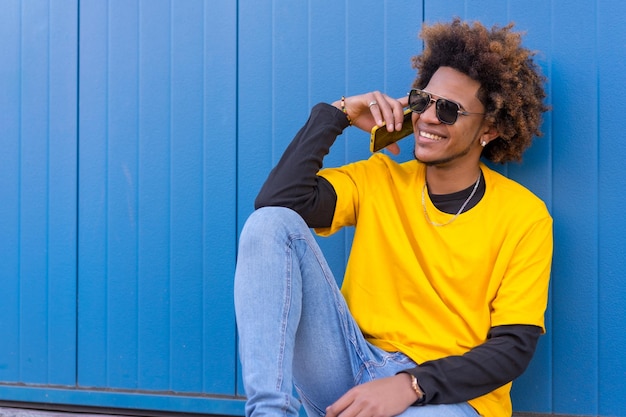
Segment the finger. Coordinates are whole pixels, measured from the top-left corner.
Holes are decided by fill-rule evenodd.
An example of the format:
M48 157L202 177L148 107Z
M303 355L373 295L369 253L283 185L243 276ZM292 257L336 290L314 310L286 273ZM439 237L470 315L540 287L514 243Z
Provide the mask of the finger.
M352 402L352 398L348 395L350 391L342 396L332 404L326 408L326 417L336 417L343 412L349 407Z
M388 127L388 131L391 132L395 130L398 131L402 130L404 119L404 109L406 100L396 99L386 96L385 97L385 101L388 106L388 110L389 114L385 113L386 121Z
M382 94L377 91L370 93L369 98L368 106L373 118L378 126L383 126L385 123L383 109L385 106L384 100Z
M407 107L408 105L408 96L406 95L402 97L397 99L403 107Z
M401 101L396 100L394 103L394 114L395 128L398 132L402 129L404 121L404 107Z
M404 107L409 103L407 98L396 99L388 96L378 91L374 91L366 95L366 102L373 119L378 126L386 125L387 131L391 132L402 129Z
M408 106L408 95L407 95L397 99L398 103L402 106L401 113L402 114L398 116L402 119L400 120L395 122L401 126L398 129L399 131L402 127L402 125L404 121L404 114L405 108L409 107Z
M388 96L378 92L376 92L377 101L378 105L383 121L386 125L387 131L391 132L397 129L396 122L396 114L398 111L402 111L401 105L394 99Z
M344 406L342 405L340 410L335 409L336 403L327 408L327 412L325 417L357 417L362 410L363 412L362 404L356 401L351 401L350 403Z
M369 105L370 111L377 122L378 126L386 125L386 129L390 132L402 128L397 123L398 118L402 119L402 105L397 100L377 91L371 93L373 100L369 101Z

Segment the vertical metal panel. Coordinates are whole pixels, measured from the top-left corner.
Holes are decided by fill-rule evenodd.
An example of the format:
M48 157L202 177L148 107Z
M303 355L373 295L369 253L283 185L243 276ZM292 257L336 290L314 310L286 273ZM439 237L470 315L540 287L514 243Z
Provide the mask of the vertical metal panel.
M137 232L136 198L137 158L137 64L136 53L137 9L132 2L117 19L111 19L110 14L114 15L116 3L101 2L99 10L94 11L93 3L83 2L80 11L80 125L79 248L79 384L84 386L137 388L137 382L137 282ZM102 30L105 35L99 38L95 30Z
M236 117L235 107L236 7L199 1L181 3L166 1L88 1L81 3L80 182L79 193L80 214L79 385L102 388L154 390L187 393L234 394L235 379L234 322L232 311L232 280L235 252L235 183Z
M598 414L604 416L626 416L626 404L624 400L626 389L626 287L624 278L626 274L626 226L621 209L626 203L626 185L623 158L626 153L626 144L623 133L623 110L626 106L626 89L623 84L626 71L626 31L623 24L623 18L626 14L626 2L608 2L598 2L597 17L598 30L596 43L598 62L598 100L597 104L599 141L598 146L598 190L597 215L599 219L598 243L599 247L598 268L598 376Z
M237 225L237 150L238 146L237 81L237 2L223 2L205 1L203 11L204 67L203 80L206 99L203 109L203 127L206 138L203 155L205 180L203 184L203 209L206 213L202 226L203 236L203 271L204 275L203 292L205 301L203 307L203 392L213 392L235 395L236 363L235 325L233 299L233 280L236 257Z
M582 393L571 389L572 381L585 380L588 386L597 387L598 381L598 249L598 205L598 114L594 105L581 110L580 97L587 97L591 103L598 103L596 36L596 21L587 17L596 15L595 4L583 1L569 2L553 0L553 9L561 11L553 16L552 80L552 102L557 106L553 114L554 162L553 185L553 213L555 220L555 249L552 291L554 348L554 390L553 394L554 412L566 414L598 414L598 390ZM581 21L586 23L585 31L581 31Z
M138 218L142 220L138 223L139 251L151 255L138 258L138 270L141 276L150 278L139 280L137 290L141 295L138 305L138 314L142 323L142 334L138 341L138 386L148 390L157 390L169 385L170 371L170 345L171 331L168 324L171 316L169 296L170 278L169 267L171 233L169 227L171 220L169 199L171 170L170 165L170 150L172 146L170 137L171 125L169 114L171 110L171 61L163 57L171 55L170 1L153 1L150 6L142 8L138 23L141 28L138 40L141 74L138 79L140 94L140 116L137 121L140 134L138 142L140 163L137 184L143 198L137 209Z
M19 243L20 259L20 335L21 377L28 381L47 381L47 306L48 302L47 289L48 285L47 274L47 211L48 185L47 181L49 140L48 135L48 123L49 117L47 100L42 100L42 93L48 89L48 32L42 24L47 20L47 6L40 3L39 6L22 10L22 25L29 30L22 30L21 67L21 104L22 122L20 128L21 137L19 161L20 165L20 239ZM39 166L43 169L32 169ZM28 252L28 256L21 255Z
M447 21L454 17L466 18L466 0L452 0L445 3L441 2L424 0L424 22L431 24L437 21Z
M77 125L78 35L78 5L76 0L60 2L49 1L49 84L48 91L49 113L48 127L49 131L48 162L48 269L48 343L53 349L48 349L48 369L49 383L74 386L76 381L76 358L77 234Z
M204 319L202 282L203 252L203 186L206 174L203 170L214 171L212 166L203 166L205 150L213 151L203 130L205 126L203 101L206 94L206 105L211 107L211 99L203 84L203 12L201 3L193 2L182 8L173 8L171 16L171 38L173 47L171 53L171 99L173 104L170 113L171 126L170 175L170 224L169 229L171 234L170 293L171 308L170 329L172 341L170 355L172 366L177 372L172 373L171 386L175 391L202 391L202 367L198 366L203 356L202 327L197 324ZM222 203L230 209L234 208L234 201L227 197ZM206 353L223 354L227 352L217 349ZM234 333L228 338L234 341ZM234 361L228 365L234 369ZM220 312L216 311L213 316L219 316ZM227 348L232 349L232 342Z
M138 16L139 12L137 2L112 1L108 3L107 64L106 151L106 189L107 196L106 207L106 237L104 250L107 255L106 272L106 292L99 295L106 298L106 328L101 329L107 339L106 352L107 381L105 386L130 389L138 388L137 347L139 337L138 306L140 296L137 291L139 278L137 265L139 237L137 231L139 219L137 215L139 192L137 185L138 178L138 129L137 122L139 115L138 66ZM79 203L83 201L82 191L87 187L100 188L98 183L90 183L88 174L90 170L89 161L81 159ZM88 309L88 300L79 296L79 329L92 323L84 323L80 314ZM90 92L90 84L82 82L87 76L89 67L83 68L81 60L81 96ZM89 285L88 277L79 274L80 288ZM90 254L81 250L80 263L88 262ZM90 221L88 212L81 211L81 223ZM78 370L80 378L85 372L80 361ZM81 20L81 34L84 26ZM81 4L81 8L89 6ZM81 48L89 46L81 44ZM83 145L81 134L81 150Z
M2 73L0 88L3 133L0 137L2 152L0 194L2 217L0 240L0 333L4 335L0 348L0 380L13 383L73 385L75 375L75 355L76 231L76 20L76 2L56 3L40 0L29 2L10 1L4 3L1 17L3 56L0 66Z
M21 12L18 1L14 1L6 5L0 17L0 42L4 55L0 69L0 116L3 133L0 137L3 152L0 152L0 190L2 202L0 206L0 251L3 255L0 262L0 328L5 336L4 342L0 344L0 381L20 381L19 351L20 341L19 307L20 289L20 253L19 249L20 235L20 131L21 121L20 96L20 76Z
M79 100L79 135L80 139L79 156L79 228L78 232L79 250L78 269L79 275L84 282L80 284L78 296L79 306L78 341L78 366L81 370L77 383L84 386L106 386L106 368L108 359L106 348L107 337L103 324L106 320L106 296L107 292L106 269L100 266L107 264L107 252L101 243L105 238L105 228L107 217L106 157L107 157L107 120L106 96L108 89L108 81L106 73L107 61L107 47L106 40L108 12L106 2L81 2L79 21L83 24L89 21L89 32L80 27L79 62L80 67L79 78L80 89Z

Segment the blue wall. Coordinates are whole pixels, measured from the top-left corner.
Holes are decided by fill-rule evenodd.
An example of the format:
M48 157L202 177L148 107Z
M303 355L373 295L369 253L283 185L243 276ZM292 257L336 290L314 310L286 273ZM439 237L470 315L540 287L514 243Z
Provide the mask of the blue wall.
M540 52L536 58L548 77L549 104L554 108L543 121L545 134L527 153L523 163L502 167L504 173L526 185L547 202L555 220L555 251L548 328L529 370L514 384L514 408L519 411L598 416L626 416L626 293L625 276L626 223L620 214L626 203L626 183L619 172L626 147L620 127L626 100L623 76L626 71L626 3L551 0L397 1L363 0L262 1L70 0L3 0L0 21L0 150L0 400L229 414L242 414L242 391L237 369L235 327L231 295L237 236L263 180L316 102L377 89L398 97L406 93L414 77L409 61L422 47L417 35L422 21L448 20L453 16L503 24L512 20L527 33L525 45ZM367 134L349 129L335 144L325 164L334 165L369 156ZM350 230L320 241L337 276L341 276L351 240ZM411 144L406 142L401 159L409 157Z

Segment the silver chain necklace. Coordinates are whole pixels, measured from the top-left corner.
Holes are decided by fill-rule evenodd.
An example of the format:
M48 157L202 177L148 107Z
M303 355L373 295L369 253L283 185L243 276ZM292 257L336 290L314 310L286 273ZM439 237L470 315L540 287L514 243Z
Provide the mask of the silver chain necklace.
M458 211L450 220L445 223L441 223L433 222L430 218L427 211L426 207L425 198L425 192L427 188L427 183L426 180L422 190L421 198L423 210L426 220L432 225L436 227L440 227L445 226L453 222L463 211L472 198L475 194L478 188L482 174L482 171L479 171L479 175L471 193L462 205Z

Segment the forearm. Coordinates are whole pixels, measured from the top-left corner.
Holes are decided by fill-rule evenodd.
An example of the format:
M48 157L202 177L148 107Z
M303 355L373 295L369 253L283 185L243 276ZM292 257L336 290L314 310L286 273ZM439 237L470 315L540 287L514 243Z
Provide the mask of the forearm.
M417 367L406 371L416 377L425 395L423 404L448 404L462 402L481 396L513 380L524 372L534 353L541 330L538 326L522 325L492 327L486 342L463 355L457 356L452 356L422 363Z
M286 150L278 163L270 173L255 201L255 208L266 206L280 206L290 208L299 213L310 227L327 227L331 224L337 197L331 184L325 179L317 175L322 166L324 156L328 153L337 136L348 126L348 122L344 114L335 107L322 103L313 107L309 119L296 135Z

